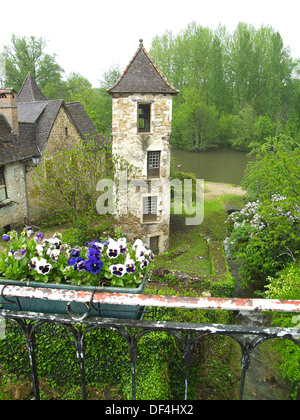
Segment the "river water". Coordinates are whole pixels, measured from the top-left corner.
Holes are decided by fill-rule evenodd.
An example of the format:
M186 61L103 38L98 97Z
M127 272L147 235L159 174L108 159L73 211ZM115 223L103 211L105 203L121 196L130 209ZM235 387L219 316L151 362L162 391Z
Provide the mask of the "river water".
M198 179L203 179L206 181L235 184L239 186L243 178L246 167L250 159L245 152L236 151L229 148L221 148L204 152L200 152L172 149L172 158L175 158L176 164L181 165L180 170L181 171L195 174Z

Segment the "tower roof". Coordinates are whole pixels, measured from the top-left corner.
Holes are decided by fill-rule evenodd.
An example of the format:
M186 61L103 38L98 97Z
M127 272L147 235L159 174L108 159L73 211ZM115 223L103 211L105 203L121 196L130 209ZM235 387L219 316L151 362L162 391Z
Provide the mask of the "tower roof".
M30 72L25 79L25 80L17 96L17 101L20 102L29 102L46 101L48 100L43 94L39 88L35 80L31 75Z
M168 83L152 60L148 53L143 46L143 40L140 40L140 45L134 56L117 82L110 88L106 90L110 94L141 93L159 93L176 95L179 91L177 90Z

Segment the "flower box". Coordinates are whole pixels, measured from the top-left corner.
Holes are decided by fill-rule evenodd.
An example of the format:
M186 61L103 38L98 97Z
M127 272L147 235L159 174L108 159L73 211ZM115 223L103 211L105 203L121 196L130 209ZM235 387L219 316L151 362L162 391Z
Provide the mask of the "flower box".
M3 236L1 245L7 250L0 252L0 285L14 285L27 287L94 292L137 294L143 294L149 266L153 258L152 250L147 250L139 239L132 245L126 242L126 238L111 239L89 242L83 247L72 247L64 243L60 234L55 234L51 239L45 239L43 233L39 232L33 238L34 232L29 226L19 236L15 231ZM4 310L38 312L54 314L68 314L79 318L87 316L93 317L141 319L145 308L139 306L108 304L96 304L92 302L89 306L78 302L71 303L64 301L31 298L25 297L5 297L5 286L0 297L0 304Z
M67 306L69 302L65 301L55 301L43 299L21 298L5 297L5 288L2 296L0 296L0 309L15 311L33 312L51 314L67 314L68 311ZM88 314L87 308L81 303L74 302L70 305L72 313L80 316L85 314L91 317L96 317L139 320L143 316L145 308L140 306L108 304L93 304L91 309ZM69 290L114 293L143 294L145 289L145 284L147 277L146 272L144 278L139 287L135 288L99 287L66 285L62 284L48 284L37 282L29 282L29 283L11 280L0 279L0 285L8 286L12 285L37 288L44 288L60 290Z

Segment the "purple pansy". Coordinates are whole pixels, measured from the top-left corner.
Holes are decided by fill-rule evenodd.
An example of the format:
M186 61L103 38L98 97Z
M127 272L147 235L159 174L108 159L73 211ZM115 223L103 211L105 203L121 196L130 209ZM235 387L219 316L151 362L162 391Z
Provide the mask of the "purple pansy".
M96 274L101 270L103 266L103 262L99 259L93 256L86 261L86 271Z

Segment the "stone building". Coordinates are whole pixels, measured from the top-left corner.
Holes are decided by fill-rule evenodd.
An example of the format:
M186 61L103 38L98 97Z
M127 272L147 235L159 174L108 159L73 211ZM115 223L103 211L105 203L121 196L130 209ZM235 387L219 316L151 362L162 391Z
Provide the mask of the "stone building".
M121 157L134 166L136 170L124 203L124 191L119 195L118 222L125 234L133 239L139 237L155 252L168 250L169 242L170 208L170 147L169 140L171 131L172 113L172 98L179 92L170 85L162 75L143 46L141 39L139 48L118 81L107 91L112 97L112 104L113 118L112 122L113 148L114 154Z
M91 137L95 137L102 141L89 117L80 103L66 103L62 100L48 100L41 92L33 77L29 74L26 78L18 95L11 89L0 89L0 229L7 226L7 228L31 222L38 215L38 206L29 198L32 187L32 174L36 165L41 163L44 155L68 146L73 146L80 138L87 139Z

